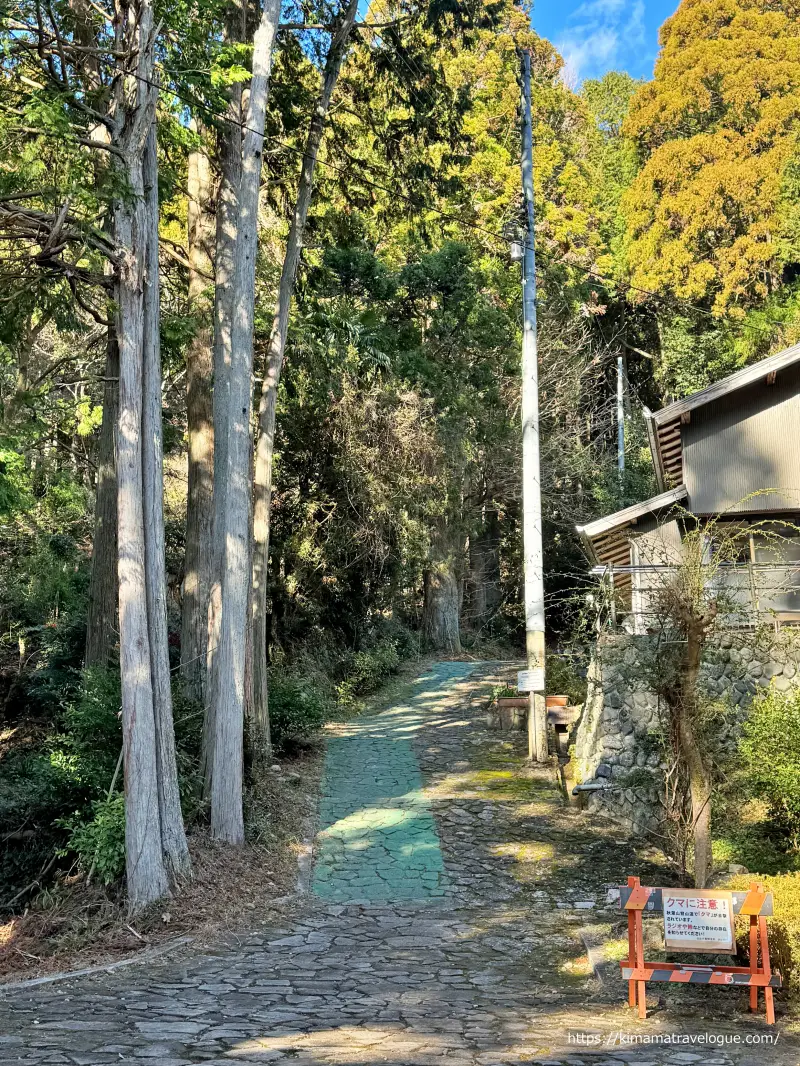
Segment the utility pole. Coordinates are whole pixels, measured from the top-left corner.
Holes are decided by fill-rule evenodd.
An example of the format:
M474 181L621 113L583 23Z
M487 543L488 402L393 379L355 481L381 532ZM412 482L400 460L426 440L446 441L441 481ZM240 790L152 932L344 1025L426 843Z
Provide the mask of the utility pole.
M618 470L621 479L625 469L625 439L624 416L624 358L621 351L617 358L617 446Z
M521 52L522 68L522 155L521 162L526 228L523 262L523 301L522 394L521 404L523 449L523 524L524 594L527 662L529 671L535 671L540 681L529 693L528 738L529 759L544 763L547 758L546 714L544 692L545 638L541 486L539 430L538 375L534 223L533 144L531 106L531 68L530 51Z

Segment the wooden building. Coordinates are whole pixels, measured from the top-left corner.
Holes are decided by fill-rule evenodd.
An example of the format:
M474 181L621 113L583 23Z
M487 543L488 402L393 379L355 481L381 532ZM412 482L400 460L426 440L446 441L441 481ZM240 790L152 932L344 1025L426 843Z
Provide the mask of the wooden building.
M680 562L686 529L698 526L711 529L710 522L736 524L741 556L720 566L716 574L738 616L738 624L748 625L767 615L780 624L800 621L800 343L741 370L703 390L653 413L644 411L660 495L577 528L596 570L613 587L612 610L630 631L646 633L652 623L650 605L656 588ZM711 534L707 551L715 550Z

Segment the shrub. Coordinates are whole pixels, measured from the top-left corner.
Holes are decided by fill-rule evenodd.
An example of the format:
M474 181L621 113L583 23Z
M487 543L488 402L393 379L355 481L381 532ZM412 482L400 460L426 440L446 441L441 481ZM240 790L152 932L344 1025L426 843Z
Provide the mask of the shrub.
M54 753L59 752L74 762L77 781L83 788L96 795L105 793L110 784L122 745L121 710L121 685L118 671L94 667L83 671L75 696L66 706L63 717L64 733L58 740Z
M273 672L270 677L269 688L269 709L271 737L274 748L278 751L284 750L292 744L304 740L323 726L330 708L330 701L321 686L310 679L290 673Z
M397 646L393 640L383 640L374 647L353 654L346 677L337 687L337 697L340 703L345 706L352 705L356 696L365 696L375 692L388 677L397 672L401 659Z
M754 699L748 718L743 724L740 751L744 761L744 778L751 795L768 802L773 825L792 849L797 850L800 846L800 689L784 693L771 688Z
M401 660L411 658L419 654L420 640L420 634L413 632L397 618L391 616L386 618L382 618L378 626L379 641L390 641L395 647Z
M587 683L577 672L573 663L567 656L550 654L546 658L546 689L548 695L567 695L572 705L582 704L586 700L587 688Z
M124 796L120 792L94 802L90 819L86 821L79 816L63 823L70 831L67 848L77 854L82 868L87 872L93 869L104 884L108 885L120 878L125 870L125 809Z

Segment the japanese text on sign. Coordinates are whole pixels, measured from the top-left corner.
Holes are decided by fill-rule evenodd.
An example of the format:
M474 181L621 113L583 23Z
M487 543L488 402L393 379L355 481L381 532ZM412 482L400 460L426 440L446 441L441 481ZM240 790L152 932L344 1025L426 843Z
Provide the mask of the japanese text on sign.
M664 889L663 894L663 909L666 947L676 950L734 952L733 910L731 893L727 892L709 894L701 891L680 889L670 890Z
M545 684L544 668L538 667L531 669L518 672L517 677L517 687L519 692L544 692Z

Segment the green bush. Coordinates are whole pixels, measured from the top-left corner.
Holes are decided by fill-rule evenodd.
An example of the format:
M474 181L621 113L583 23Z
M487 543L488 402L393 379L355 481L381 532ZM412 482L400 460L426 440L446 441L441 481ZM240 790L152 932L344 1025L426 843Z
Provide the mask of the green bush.
M567 695L572 705L582 704L586 700L587 688L587 682L578 673L572 660L567 656L552 654L546 656L546 689L548 695Z
M347 676L337 687L337 698L342 706L351 706L357 696L365 696L374 692L385 682L387 678L397 672L402 659L394 640L383 640L374 647L354 653L348 665Z
M292 673L273 672L270 676L269 689L269 710L271 737L274 748L278 751L284 750L292 744L304 740L322 727L330 709L330 700L320 685L312 680Z
M119 879L125 870L125 803L123 793L114 793L109 797L96 801L92 804L90 820L85 820L79 815L63 823L70 833L66 850L76 854L84 871L94 870L101 881L107 885Z
M724 867L732 863L740 864L747 869L765 875L772 875L796 869L798 865L798 857L787 854L781 847L781 841L774 838L771 824L768 818L752 824L742 820L735 812L729 814L724 808L720 816L715 808L713 819L713 858L715 867Z
M51 762L73 778L75 786L94 796L105 794L111 782L122 745L120 679L117 670L94 668L84 670L73 698L67 703L63 715L63 732L56 737L51 752Z
M748 718L743 725L739 749L744 762L743 773L746 786L752 795L768 804L773 826L783 838L787 846L794 850L800 849L800 689L783 693L773 687L754 699Z
M397 618L391 616L381 619L377 627L378 644L382 641L389 641L394 645L401 660L411 658L419 654L420 640L420 634L412 631Z

